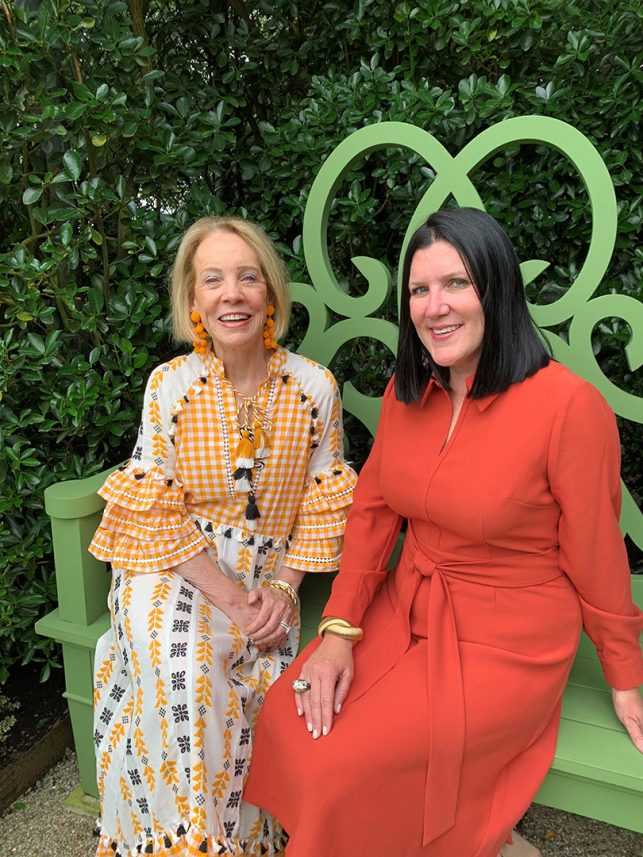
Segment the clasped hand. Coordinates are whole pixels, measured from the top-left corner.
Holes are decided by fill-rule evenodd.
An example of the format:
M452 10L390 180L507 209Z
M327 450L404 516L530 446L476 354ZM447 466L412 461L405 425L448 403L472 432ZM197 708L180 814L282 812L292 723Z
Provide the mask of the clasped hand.
M294 623L296 619L295 609L290 599L283 593L269 587L261 587L241 595L239 603L229 611L230 618L237 624L244 634L248 636L260 651L268 651L277 648L287 637L286 625L289 629Z

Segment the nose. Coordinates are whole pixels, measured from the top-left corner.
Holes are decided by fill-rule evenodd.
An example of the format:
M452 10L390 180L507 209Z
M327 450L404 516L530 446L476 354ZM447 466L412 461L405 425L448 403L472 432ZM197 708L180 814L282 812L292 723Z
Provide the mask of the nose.
M239 300L241 296L241 286L236 276L237 275L228 275L224 277L221 295L223 299L231 302L235 302Z
M430 318L439 318L449 313L450 309L449 305L446 299L447 296L440 285L430 289L426 305L426 316Z

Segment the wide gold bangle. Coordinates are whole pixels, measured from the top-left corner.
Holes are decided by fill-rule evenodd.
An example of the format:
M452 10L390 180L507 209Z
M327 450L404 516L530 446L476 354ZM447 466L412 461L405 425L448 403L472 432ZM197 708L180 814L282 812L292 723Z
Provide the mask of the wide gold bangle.
M330 633L355 642L360 641L363 637L363 629L352 625L346 620L334 617L326 617L320 623L318 629L319 636L323 637L326 632Z
M290 583L284 580L278 579L273 579L268 582L268 586L287 595L287 596L297 610L299 606L299 598L297 593Z

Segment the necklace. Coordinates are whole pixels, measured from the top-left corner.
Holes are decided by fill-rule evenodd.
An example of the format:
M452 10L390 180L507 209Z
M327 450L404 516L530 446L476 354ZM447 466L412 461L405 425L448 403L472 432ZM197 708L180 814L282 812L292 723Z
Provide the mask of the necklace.
M256 494L259 480L270 445L269 434L271 427L270 416L274 400L275 382L273 377L266 407L262 408L258 401L258 392L251 396L245 396L233 389L236 404L239 439L235 455L233 476L236 492L249 494L245 513L246 523L249 529L254 530L260 515L256 500Z

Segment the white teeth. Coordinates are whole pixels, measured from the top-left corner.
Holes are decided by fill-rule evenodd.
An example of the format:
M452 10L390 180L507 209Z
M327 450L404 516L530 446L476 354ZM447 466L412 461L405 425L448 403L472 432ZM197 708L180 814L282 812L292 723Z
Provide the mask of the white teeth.
M433 334L438 335L445 335L459 328L462 325L456 324L448 327L438 328L432 328Z
M231 313L233 314L228 314L220 317L219 321L230 321L245 320L249 318L249 315L236 313L237 314Z

